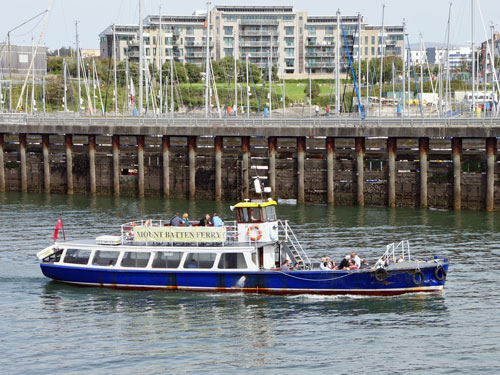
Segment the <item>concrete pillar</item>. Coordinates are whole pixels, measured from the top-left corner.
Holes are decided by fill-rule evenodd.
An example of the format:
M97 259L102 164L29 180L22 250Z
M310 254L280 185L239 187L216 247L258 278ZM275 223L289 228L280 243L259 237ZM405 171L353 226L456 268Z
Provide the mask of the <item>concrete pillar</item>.
M138 189L139 197L144 197L145 192L144 175L145 174L144 169L145 169L144 164L144 156L145 140L145 136L141 135L137 135L137 143L138 151L137 149L138 165Z
M120 135L112 135L113 161L113 186L114 196L120 196Z
M188 136L188 145L189 167L189 199L194 200L196 195L196 150L197 136Z
M365 142L365 137L356 137L355 140L356 165L356 172L357 182L357 202L359 206L364 206L364 164Z
M44 189L45 193L50 193L51 191L51 186L50 163L50 158L49 154L50 142L50 136L47 134L43 134L42 137L42 151L43 155L44 185Z
M222 201L222 157L223 141L223 137L217 135L214 140L215 158L215 201Z
M388 185L387 189L388 193L388 207L395 207L396 205L396 162L397 142L397 138L393 137L389 137L387 140L388 164Z
M462 142L462 138L458 137L452 137L452 148L453 170L453 174L454 182L453 180L454 202L454 210L461 210L461 162Z
M276 169L277 147L277 137L272 136L268 138L268 158L269 162L268 169L269 186L271 189L271 196L276 199L277 198L276 189Z
M6 190L5 181L4 159L4 134L0 134L0 192L4 192Z
M305 164L306 142L306 137L297 137L297 203L304 203L305 199L305 190L304 186L305 182Z
M27 192L28 190L27 173L27 164L26 155L27 139L26 134L19 134L19 147L20 151L21 173L21 191L23 192Z
M486 162L487 166L486 189L486 211L494 211L494 187L495 173L496 159L497 143L497 139L493 137L486 138Z
M420 164L420 207L424 208L428 208L428 188L427 190L428 184L428 162L429 142L429 138L425 137L421 137L419 140Z
M90 190L91 194L95 195L97 193L96 184L96 171L95 167L96 163L95 155L96 137L95 135L89 135L88 137L89 155L89 168L90 186Z
M241 137L242 149L242 194L244 199L249 198L249 170L250 148L250 137L246 136Z
M334 195L334 175L335 153L335 137L326 137L326 150L327 172L327 203L330 205L334 205L335 200Z
M169 168L169 158L170 140L170 136L162 136L162 161L163 175L162 173L163 179L163 193L166 198L170 198L170 191Z
M65 137L66 162L67 180L67 193L68 195L72 195L74 193L73 174L72 149L72 135L70 134L66 134Z

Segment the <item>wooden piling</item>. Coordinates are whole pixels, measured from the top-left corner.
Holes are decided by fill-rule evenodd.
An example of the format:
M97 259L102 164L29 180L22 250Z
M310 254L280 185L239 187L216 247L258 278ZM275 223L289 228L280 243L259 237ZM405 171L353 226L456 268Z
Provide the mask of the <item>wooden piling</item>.
M120 135L112 135L113 161L113 190L116 197L120 196Z
M5 181L5 174L4 163L5 165L4 158L4 134L0 134L0 192L5 192L6 188Z
M88 136L89 158L89 167L90 187L90 191L93 196L97 193L96 182L96 160L95 156L96 150L95 151L96 143L96 136L94 135L90 135Z
M72 150L72 135L70 134L66 134L65 137L66 162L67 184L67 194L71 196L74 192L73 173Z
M420 207L424 208L428 208L428 162L429 142L429 138L425 137L420 137L419 140L420 166L419 164L420 172Z
M170 136L162 136L162 168L163 174L162 172L163 181L162 185L163 189L163 193L166 198L170 198L170 184L169 175L170 161L169 157L170 141Z
M242 155L242 193L243 199L249 198L249 170L250 148L250 137L246 136L241 137Z
M306 137L297 137L297 186L297 203L304 203L305 199L305 164L306 142Z
M452 137L452 148L453 170L453 199L454 203L453 205L455 210L461 210L461 162L462 142L462 138L458 137Z
M275 198L277 197L276 192L276 169L277 147L277 137L272 136L268 138L268 170L269 186L271 189L271 196Z
M21 172L21 191L23 192L28 192L27 171L26 148L27 146L27 138L26 134L22 133L20 134L19 135L19 148L20 152Z
M144 178L145 174L144 158L145 136L141 135L137 135L137 147L138 169L138 191L139 197L144 197L145 193L145 182Z
M222 201L222 157L223 141L223 137L217 135L214 140L215 164L215 201Z
M335 137L327 137L325 146L326 148L327 175L327 203L330 205L334 205L335 201L334 192L334 177L335 155Z
M356 165L356 170L357 184L356 182L357 190L357 204L360 206L364 206L364 164L365 142L365 137L356 137L355 140Z
M496 161L497 143L497 139L494 137L487 137L486 140L486 163L487 167L486 188L486 211L494 211L494 189L495 173Z
M188 136L188 146L189 168L189 199L194 200L196 197L196 158L197 136Z
M49 154L50 148L50 136L47 134L43 134L42 137L42 142L43 164L43 168L44 174L43 172L44 180L44 189L45 193L50 193L51 191L51 185L50 162L50 158Z
M388 193L388 207L396 207L396 162L397 142L397 138L393 137L389 137L387 140L388 165L388 185L387 189Z

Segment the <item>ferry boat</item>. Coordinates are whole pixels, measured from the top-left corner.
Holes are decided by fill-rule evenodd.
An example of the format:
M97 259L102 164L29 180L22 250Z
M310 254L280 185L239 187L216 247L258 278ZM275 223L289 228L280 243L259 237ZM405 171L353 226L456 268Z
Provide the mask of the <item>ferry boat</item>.
M219 226L172 226L168 220L146 220L134 221L123 224L119 236L100 236L95 239L70 241L58 241L38 253L43 274L51 279L74 284L115 288L264 293L279 294L339 294L362 295L394 295L419 292L441 292L444 287L448 269L448 260L437 257L427 260L412 260L408 241L388 245L383 255L371 267L354 270L325 270L320 263L311 261L286 220L278 220L276 213L277 202L271 199L259 201L243 201L230 208L235 212L236 220ZM287 260L296 266L291 270L280 266ZM398 258L398 262L390 264L389 260Z

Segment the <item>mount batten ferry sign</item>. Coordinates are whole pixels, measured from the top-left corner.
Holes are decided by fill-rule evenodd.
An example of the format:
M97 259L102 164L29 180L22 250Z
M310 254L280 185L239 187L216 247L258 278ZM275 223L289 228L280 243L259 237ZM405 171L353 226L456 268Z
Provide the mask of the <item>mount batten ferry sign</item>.
M225 242L226 238L226 231L224 227L136 227L134 230L134 242L213 242Z

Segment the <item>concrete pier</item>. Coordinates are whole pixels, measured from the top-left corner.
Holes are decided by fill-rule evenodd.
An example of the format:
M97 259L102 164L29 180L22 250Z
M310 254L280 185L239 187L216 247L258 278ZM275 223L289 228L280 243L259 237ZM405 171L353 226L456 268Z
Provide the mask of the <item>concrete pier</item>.
M162 182L163 194L166 198L170 198L170 170L169 172L170 164L170 136L162 136L162 177L163 181Z
M120 196L120 135L113 135L112 138L113 163L113 192L115 197Z
M335 138L331 137L327 137L325 146L326 148L327 173L327 203L330 205L334 205L335 201L334 192L334 175L335 153Z
M249 166L250 158L250 137L246 136L242 137L241 136L242 158L242 181L241 185L242 189L242 195L243 199L249 198L249 172L250 164Z
M269 186L271 189L271 196L276 198L276 169L277 147L277 137L268 137L268 157L269 161L268 170Z
M306 137L297 137L297 203L304 203L305 199L304 182L305 184L305 164L306 142Z
M138 194L140 198L144 197L145 191L145 184L144 177L145 173L144 168L145 168L144 163L144 158L145 138L143 135L137 135L137 147L138 169Z
M487 169L486 174L486 193L485 202L487 211L494 211L494 193L495 171L496 162L497 144L497 139L493 137L487 137L486 140L486 165Z
M453 208L456 210L461 210L461 164L462 142L462 137L452 137L452 149L453 171Z
M420 161L419 165L420 171L420 190L419 188L420 194L420 207L424 208L428 208L428 162L429 142L429 138L425 137L421 137L419 140L419 151Z
M215 161L215 201L222 201L222 157L223 141L223 137L217 136L214 139Z
M42 143L43 165L44 188L44 193L50 193L51 191L51 184L50 161L49 153L50 145L50 136L46 134L45 134L43 135L42 136Z
M89 169L90 187L90 191L93 196L97 193L96 180L96 149L95 151L96 143L96 136L94 135L90 135L88 136L89 158Z
M188 146L189 168L189 199L193 200L196 199L196 157L197 137L193 136L188 136Z
M360 206L364 206L364 165L365 143L365 138L361 137L356 137L355 140L356 165L356 175L357 179L356 183L357 197L357 204Z
M4 134L0 134L0 192L4 192L6 190L5 183L5 174L4 163L5 165L4 158Z
M72 141L72 135L66 133L65 138L66 161L67 186L67 194L71 196L74 192L73 169L72 146L73 142Z
M396 207L396 162L397 142L397 138L393 137L389 137L387 140L388 165L388 179L387 177L388 185L387 189L388 193L388 207Z
M26 151L27 143L27 138L26 134L22 133L23 134L19 134L19 150L20 154L21 170L21 191L23 192L28 192L27 169Z

